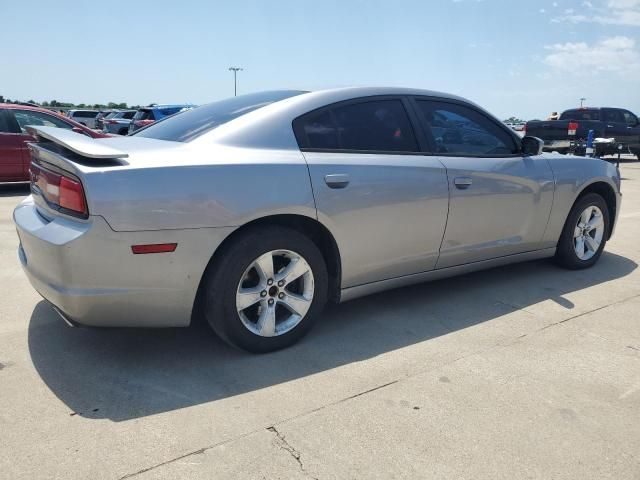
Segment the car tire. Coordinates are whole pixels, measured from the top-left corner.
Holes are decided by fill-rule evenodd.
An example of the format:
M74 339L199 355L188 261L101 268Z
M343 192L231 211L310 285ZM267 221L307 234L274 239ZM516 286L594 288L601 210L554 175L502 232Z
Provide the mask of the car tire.
M253 228L241 233L222 249L209 267L205 279L204 316L217 335L232 346L254 353L265 353L285 348L299 341L313 326L327 299L328 277L325 261L318 247L306 236L292 229L277 226ZM270 264L273 268L272 273L268 272ZM304 271L301 276L294 277Z
M122 129L120 129L118 133L119 135L126 136L128 133L128 129L124 128Z
M606 202L601 195L594 193L589 193L578 199L572 208L565 223L557 248L555 258L558 264L562 267L575 270L589 268L597 262L605 246L610 228L610 217Z

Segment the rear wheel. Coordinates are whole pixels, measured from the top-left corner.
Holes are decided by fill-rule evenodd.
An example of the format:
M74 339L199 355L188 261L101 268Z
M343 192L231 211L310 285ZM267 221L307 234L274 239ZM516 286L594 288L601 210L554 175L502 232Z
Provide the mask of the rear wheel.
M595 193L589 193L578 200L571 210L567 219L557 248L556 259L560 265L570 269L581 269L590 267L597 262L605 246L610 223L609 211L603 197Z
M128 134L128 130L127 128L123 128L121 129L120 129L118 133L119 135L123 135L123 136Z
M254 228L243 233L221 252L207 275L205 316L213 329L222 339L235 346L248 351L259 353L282 349L295 343L311 329L326 302L328 277L324 258L316 246L310 239L296 231L281 227Z

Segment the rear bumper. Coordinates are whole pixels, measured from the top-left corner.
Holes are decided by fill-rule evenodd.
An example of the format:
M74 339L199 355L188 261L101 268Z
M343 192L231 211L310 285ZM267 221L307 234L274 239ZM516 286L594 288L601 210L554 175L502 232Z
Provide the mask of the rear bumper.
M14 219L20 239L18 256L25 272L34 288L59 311L68 323L108 327L160 327L185 326L189 324L198 286L205 268L215 249L231 230L226 228L133 232L114 232L102 217L92 216L87 222L58 217L50 221L40 214L30 196L14 210ZM133 256L131 245L178 242L176 252Z

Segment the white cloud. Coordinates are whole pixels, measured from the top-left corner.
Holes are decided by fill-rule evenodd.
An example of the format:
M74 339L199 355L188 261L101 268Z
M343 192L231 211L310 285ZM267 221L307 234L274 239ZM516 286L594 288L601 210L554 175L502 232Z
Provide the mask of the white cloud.
M550 52L542 61L553 70L578 75L594 75L604 72L629 75L640 75L640 53L636 48L636 42L633 38L622 36L616 36L603 39L594 44L590 45L584 42L555 44L544 47Z
M582 23L586 22L613 25L640 26L640 0L607 0L602 2L601 6L595 7L591 2L586 1L581 4L587 8L588 13L575 14L572 9L567 9L562 16L556 17L552 21L557 23L561 22Z

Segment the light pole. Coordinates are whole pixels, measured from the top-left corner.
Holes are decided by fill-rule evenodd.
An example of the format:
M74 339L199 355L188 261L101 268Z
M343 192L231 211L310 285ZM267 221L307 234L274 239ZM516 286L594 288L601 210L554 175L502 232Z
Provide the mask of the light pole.
M228 70L233 72L234 76L234 96L237 96L237 72L242 71L243 71L243 68L239 67L229 67L229 69Z
M583 104L585 100L586 102L586 98L583 97L581 98L580 99L581 104L580 107L583 108Z

